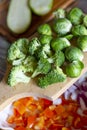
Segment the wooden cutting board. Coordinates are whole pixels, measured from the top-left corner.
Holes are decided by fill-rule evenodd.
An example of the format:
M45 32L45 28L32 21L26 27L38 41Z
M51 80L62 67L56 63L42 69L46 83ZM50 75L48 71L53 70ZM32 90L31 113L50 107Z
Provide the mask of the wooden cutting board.
M84 53L84 59L83 61L85 66L81 74L78 78L72 78L74 79L68 78L67 79L65 82L61 83L54 84L47 87L48 88L43 89L37 86L35 82L33 81L35 80L31 80L29 84L24 84L22 83L18 84L14 87L9 87L6 83L6 76L7 78L9 68L8 68L4 78L2 82L0 84L0 111L10 103L15 100L19 98L29 96L30 93L32 93L37 96L37 95L43 97L45 97L51 100L54 100L66 91L71 85L87 71L87 67L86 66L87 62L86 58L87 60L87 53ZM37 23L34 21L31 26L29 30L23 34L21 35L16 35L12 34L8 28L7 29L6 22L6 16L7 12L4 12L5 14L4 16L3 12L3 9L1 5L0 7L0 11L2 10L2 15L1 12L0 13L0 34L7 38L9 41L13 41L21 37L26 37L30 38L31 35L35 32L38 25L44 22L46 22L52 20L52 15L50 14L46 16L42 17L38 17L34 16L36 17L33 16L33 18L37 20ZM59 0L54 0L55 2L53 9L53 11L55 6L55 10L57 7L61 7L65 8L73 2L73 0L65 0L57 1ZM5 11L9 8L7 8L9 4L9 3L5 3L5 1L6 0L4 0L3 4L5 9L6 9ZM32 30L33 24L35 24L35 26ZM5 4L4 6L4 2Z
M34 94L37 96L37 95L43 97L45 97L51 100L55 100L57 98L67 90L74 82L78 79L86 72L87 72L87 53L84 53L84 59L83 61L84 65L85 65L83 70L82 71L81 75L77 78L67 78L67 80L66 81L62 83L58 83L51 85L44 89L41 88L37 86L34 80L31 80L30 83L26 84L20 83L15 86L16 87L11 87L7 85L5 81L7 76L9 68L7 71L5 77L1 83L0 84L0 111L6 106L13 101L19 98L25 97L30 95L29 94L29 93Z

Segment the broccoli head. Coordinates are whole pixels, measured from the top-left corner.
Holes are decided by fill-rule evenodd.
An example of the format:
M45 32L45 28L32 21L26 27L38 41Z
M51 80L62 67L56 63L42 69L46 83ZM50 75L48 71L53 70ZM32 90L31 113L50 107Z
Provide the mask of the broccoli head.
M42 46L37 50L36 56L38 59L43 58L47 58L52 55L52 52L49 44L46 44Z
M12 68L8 76L8 82L7 80L8 84L8 85L13 86L14 86L18 83L22 82L23 83L28 83L29 82L31 78L30 77L25 75L24 71L24 67L20 65L21 66L16 66L12 67Z
M35 70L37 63L37 62L34 56L30 56L26 57L26 58L23 62L24 71L27 72L33 72Z
M54 65L57 66L61 67L59 66L63 65L64 61L65 61L65 57L63 52L61 51L56 51L54 55L53 56Z
M16 41L12 44L8 50L8 57L7 58L9 62L13 62L15 59L15 61L19 59L21 59L21 60L25 58L25 56L28 52L28 48L27 50L29 43L29 41L27 39L23 38L24 39L20 39Z
M55 67L57 68L53 68L49 73L46 73L48 74L38 79L38 84L41 88L45 88L49 85L53 84L54 83L62 82L66 80L66 76L63 72L62 69L59 68L59 67Z
M39 59L38 64L33 74L32 73L32 78L33 78L40 74L47 74L51 69L51 65L46 58L40 58L40 61Z
M40 42L37 37L35 37L31 39L29 45L29 53L32 55L34 55L36 51L40 46L41 45Z

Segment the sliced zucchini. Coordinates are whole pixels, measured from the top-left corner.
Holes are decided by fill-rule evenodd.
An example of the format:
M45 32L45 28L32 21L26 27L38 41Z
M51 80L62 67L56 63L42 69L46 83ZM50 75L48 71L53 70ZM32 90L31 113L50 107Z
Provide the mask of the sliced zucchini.
M30 7L35 14L40 15L44 15L48 13L52 8L53 2L53 0L35 0L37 1L33 0L29 0L29 3Z
M28 5L28 0L11 0L11 1L8 12L7 17L7 25L9 29L15 33L19 34L25 32L28 28L30 26L31 20L31 11Z

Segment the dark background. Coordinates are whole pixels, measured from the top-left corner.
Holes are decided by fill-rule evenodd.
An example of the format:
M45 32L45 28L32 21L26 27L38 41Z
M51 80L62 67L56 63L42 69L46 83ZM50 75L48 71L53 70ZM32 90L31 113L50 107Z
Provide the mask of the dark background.
M78 0L78 2L77 6L82 9L86 14L87 12L87 0Z

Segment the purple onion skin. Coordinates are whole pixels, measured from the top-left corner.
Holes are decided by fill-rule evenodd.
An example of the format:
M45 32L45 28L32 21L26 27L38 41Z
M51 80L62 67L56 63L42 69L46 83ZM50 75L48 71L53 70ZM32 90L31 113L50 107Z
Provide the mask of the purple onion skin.
M87 84L86 86L87 82L83 82L82 86L81 86L83 91L87 92Z
M87 98L83 92L79 93L81 94L78 94L77 100L79 103L80 105L80 98L82 98L87 108Z

